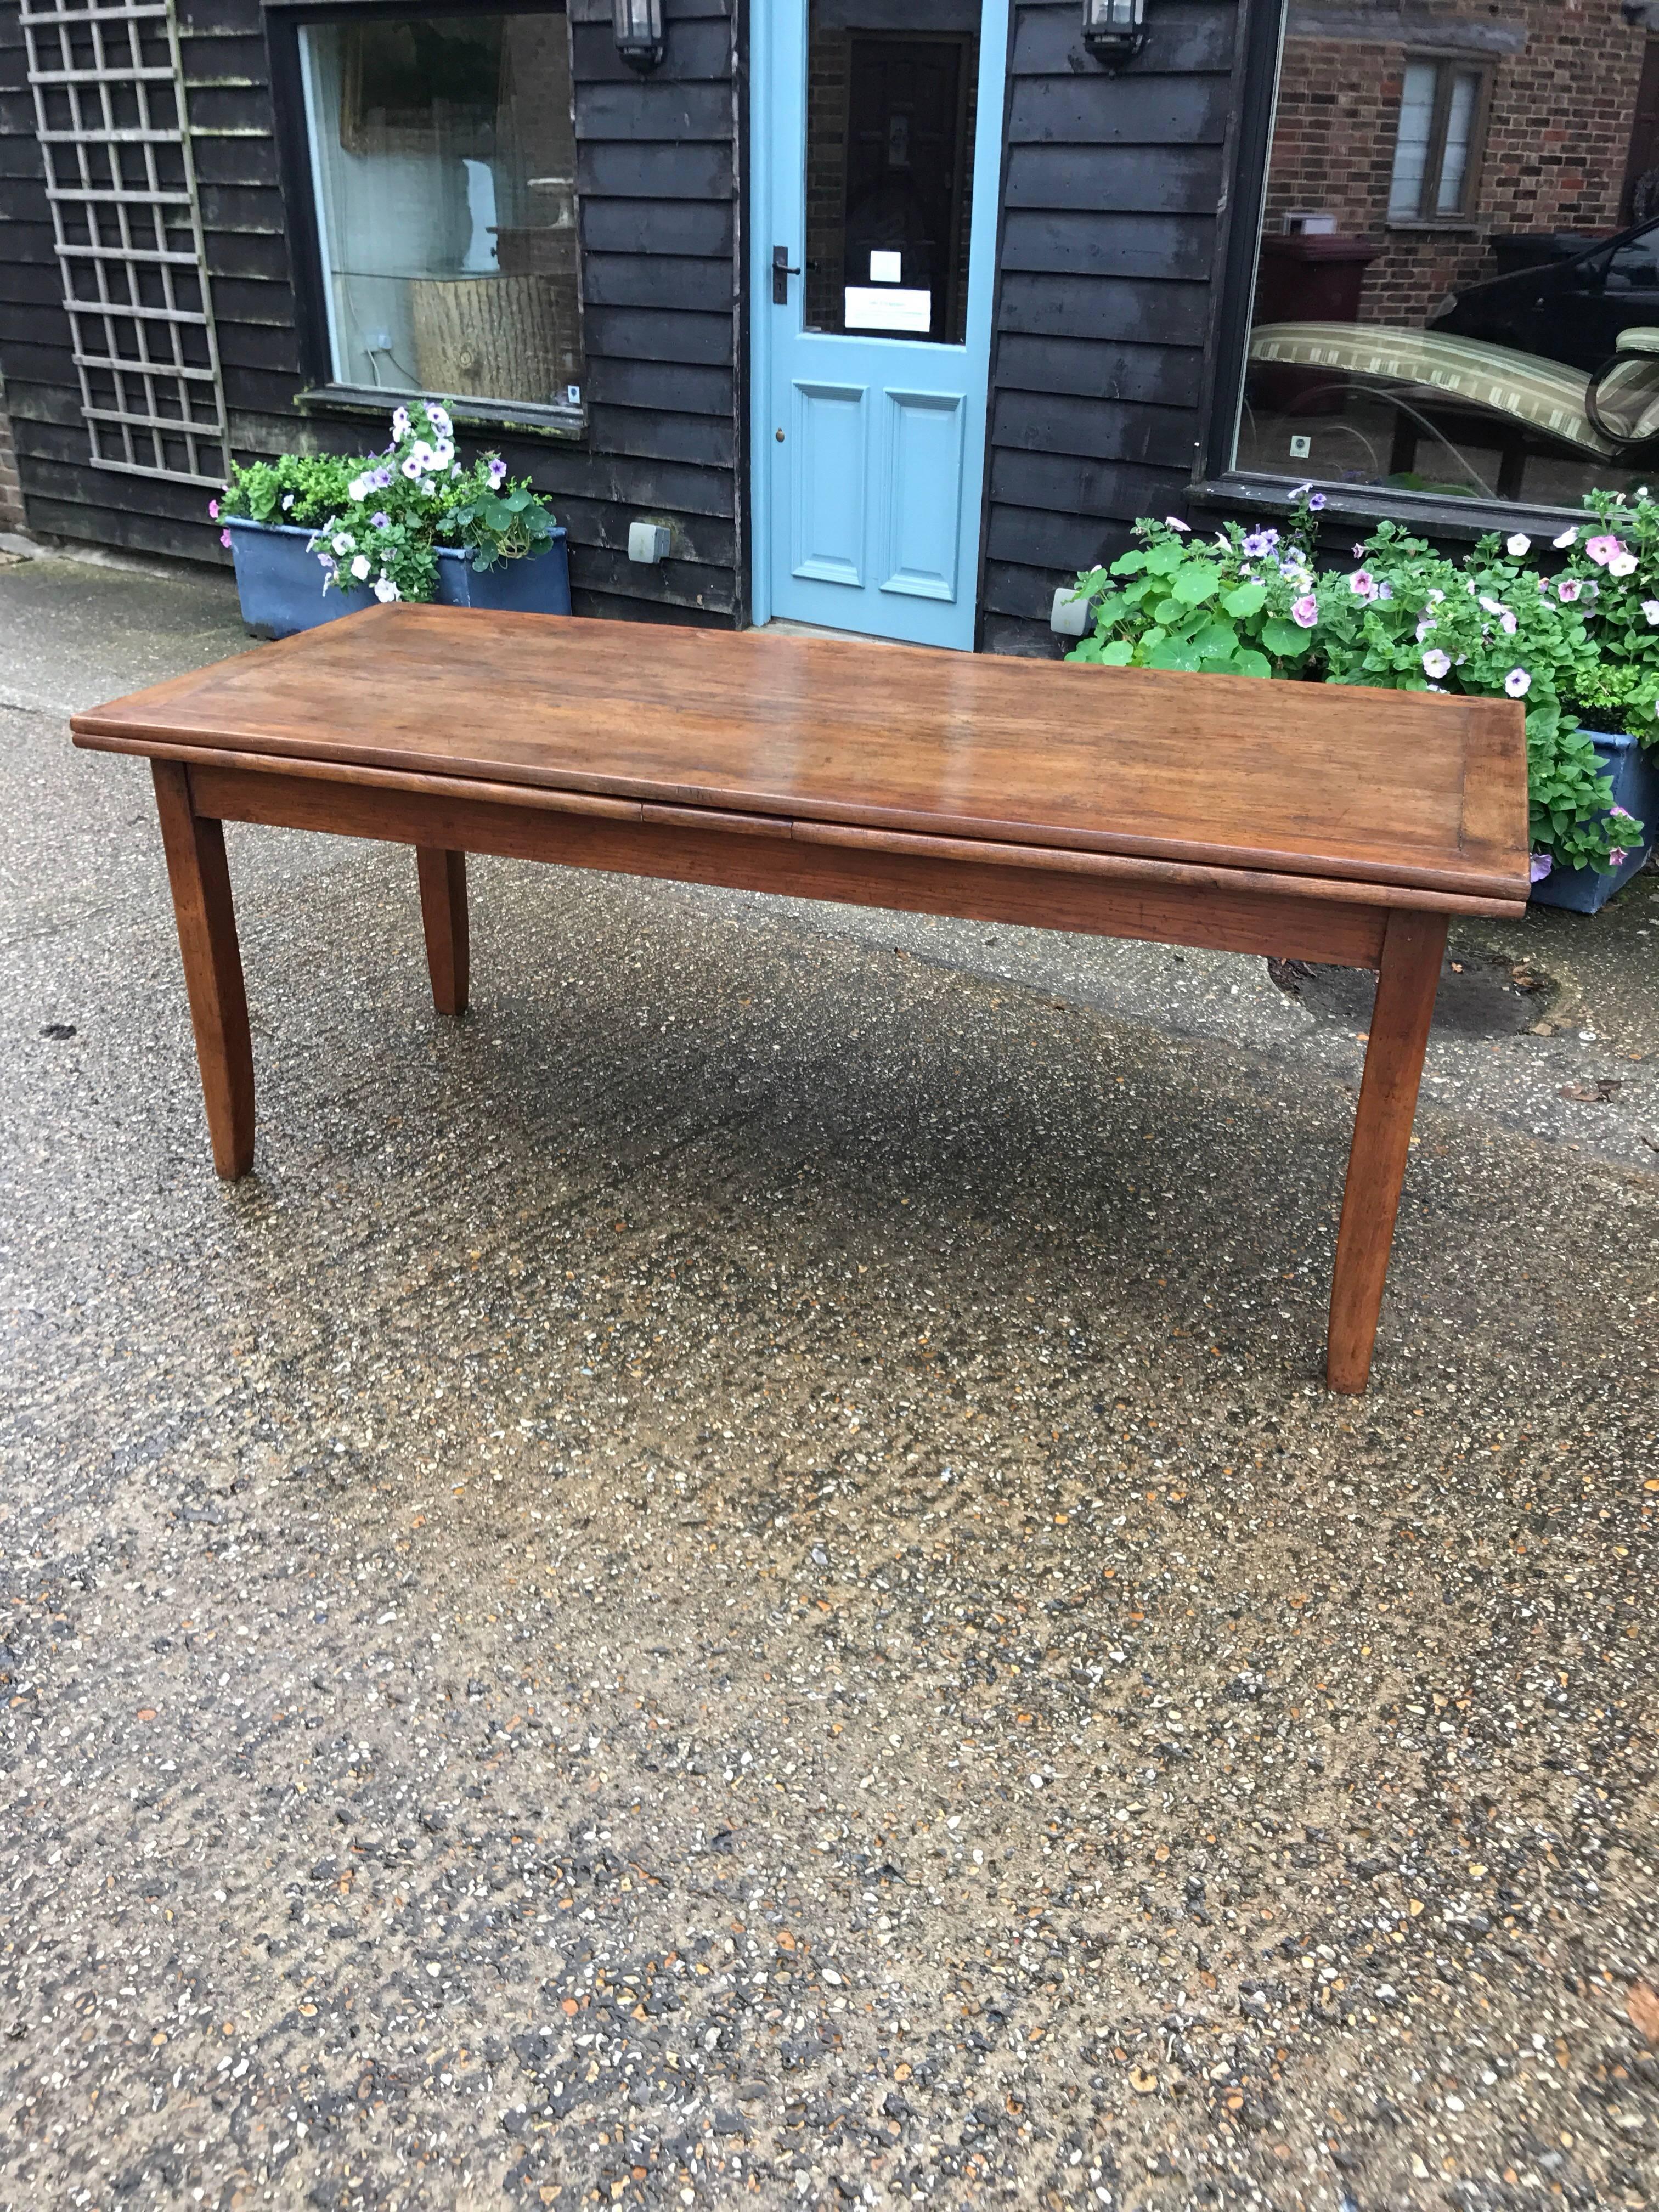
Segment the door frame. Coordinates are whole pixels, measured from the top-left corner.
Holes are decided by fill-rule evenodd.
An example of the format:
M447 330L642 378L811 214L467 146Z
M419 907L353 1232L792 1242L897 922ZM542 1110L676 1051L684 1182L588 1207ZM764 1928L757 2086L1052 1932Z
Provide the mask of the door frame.
M776 7L794 4L806 11L811 0L754 0L748 9L747 187L738 216L747 224L745 368L749 387L746 533L750 556L749 617L756 627L770 620L773 513L771 439L772 389L771 252L775 235L769 123ZM982 0L978 80L972 90L976 105L966 349L981 345L985 364L984 423L973 497L978 501L978 533L972 568L975 651L978 649L988 499L993 355L1001 258L1001 235L1015 0ZM994 138L989 143L979 127L981 99L993 68L1001 76ZM973 263L984 240L988 240L988 282L975 288Z

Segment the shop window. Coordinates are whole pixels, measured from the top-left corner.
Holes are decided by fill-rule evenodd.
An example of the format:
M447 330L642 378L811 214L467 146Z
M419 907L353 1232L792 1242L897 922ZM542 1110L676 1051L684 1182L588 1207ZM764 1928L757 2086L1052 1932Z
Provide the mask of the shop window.
M1659 182L1652 174L1654 85L1644 28L1610 8L1589 40L1577 15L1533 6L1491 20L1455 0L1425 0L1409 12L1413 34L1431 40L1429 52L1405 46L1400 8L1367 0L1328 9L1297 3L1288 8L1266 175L1234 468L1255 477L1367 490L1577 509L1589 488L1630 489L1659 477Z
M538 12L337 18L300 26L299 58L331 380L342 386L556 408L580 404L582 368L568 32L565 14Z

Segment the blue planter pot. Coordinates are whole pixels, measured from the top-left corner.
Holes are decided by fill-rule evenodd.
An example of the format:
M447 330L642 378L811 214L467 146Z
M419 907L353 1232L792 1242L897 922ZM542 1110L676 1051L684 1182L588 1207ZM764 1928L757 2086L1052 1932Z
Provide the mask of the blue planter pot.
M244 622L255 634L273 638L286 636L377 604L368 587L323 590L324 573L316 555L307 550L313 532L309 528L230 519L225 524L230 537ZM480 572L475 571L459 548L439 547L436 601L444 605L502 611L568 614L571 611L566 532L556 526L546 550Z
M1615 872L1604 874L1590 869L1569 870L1557 866L1530 890L1531 902L1587 914L1595 914L1645 864L1659 831L1659 754L1648 750L1627 733L1602 733L1585 731L1596 750L1602 768L1611 779L1613 801L1644 823L1644 842L1629 849L1626 863Z

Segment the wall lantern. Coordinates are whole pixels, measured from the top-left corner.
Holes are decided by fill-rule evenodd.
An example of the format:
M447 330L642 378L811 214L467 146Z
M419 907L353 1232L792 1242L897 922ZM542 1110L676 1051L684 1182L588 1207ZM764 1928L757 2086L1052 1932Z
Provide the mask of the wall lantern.
M1094 58L1110 67L1122 68L1139 52L1146 41L1144 21L1146 0L1084 0L1084 42Z
M645 74L657 67L664 58L663 0L612 0L615 42L621 58L633 68Z

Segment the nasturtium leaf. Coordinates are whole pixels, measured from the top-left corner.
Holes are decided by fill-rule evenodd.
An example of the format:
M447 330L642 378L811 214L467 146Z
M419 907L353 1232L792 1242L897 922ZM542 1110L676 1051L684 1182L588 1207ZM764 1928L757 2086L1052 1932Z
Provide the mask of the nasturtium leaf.
M1243 583L1223 597L1221 604L1225 612L1237 619L1247 619L1259 611L1267 600L1266 588L1258 582Z
M1148 657L1147 665L1158 669L1185 672L1195 672L1202 657L1188 640L1169 638L1159 645Z
M1262 678L1271 678L1271 665L1266 656L1252 648L1246 647L1239 650L1235 655L1231 665L1233 673Z
M1176 544L1165 543L1154 546L1146 553L1145 564L1149 573L1160 575L1170 575L1181 567L1185 556L1182 548Z
M1200 605L1214 596L1221 581L1220 571L1213 564L1194 563L1185 567L1175 576L1171 588L1175 596L1188 606Z
M1261 641L1269 653L1283 657L1299 655L1307 650L1311 641L1311 633L1280 617L1273 617L1263 625Z
M1133 651L1133 646L1126 641L1115 640L1101 647L1098 656L1100 665L1112 666L1124 666L1130 664Z
M1204 658L1227 658L1233 653L1238 644L1237 633L1229 623L1218 621L1212 621L1198 630L1191 641Z

